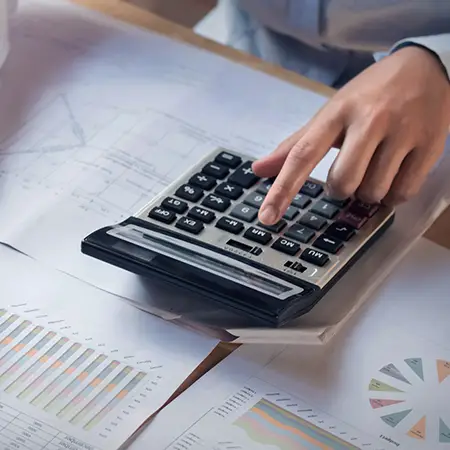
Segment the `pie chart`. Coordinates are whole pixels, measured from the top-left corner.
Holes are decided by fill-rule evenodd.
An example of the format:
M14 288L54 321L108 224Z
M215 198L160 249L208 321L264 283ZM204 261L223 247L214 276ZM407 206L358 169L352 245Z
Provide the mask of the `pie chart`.
M437 398L450 395L450 361L439 359L431 361L426 361L427 367L432 370L425 370L425 360L421 358L409 358L403 360L399 364L389 363L379 369L379 374L370 380L368 388L370 407L378 414L381 421L388 427L402 430L409 438L421 441L433 440L441 445L447 444L450 450L450 414L445 417L428 413L434 402L429 402L426 408L420 401L413 401L417 398L421 399L420 395L415 397L416 392L429 393L434 392ZM438 436L429 437L428 429L437 430ZM435 422L430 427L430 420ZM418 418L411 422L412 417Z

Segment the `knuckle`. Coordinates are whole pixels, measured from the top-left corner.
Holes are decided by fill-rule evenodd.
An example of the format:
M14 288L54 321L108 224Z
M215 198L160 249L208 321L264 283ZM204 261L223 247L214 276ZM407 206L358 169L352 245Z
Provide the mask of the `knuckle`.
M361 201L371 204L376 204L381 202L384 198L387 192L387 189L380 187L372 188L374 187L364 187L358 191L358 196Z
M289 154L289 158L292 163L299 164L310 164L313 160L316 148L309 140L299 140L294 146Z
M366 107L362 111L362 117L369 127L384 127L388 125L390 118L391 114L390 110L383 101L380 101L375 104L372 104Z
M350 179L346 177L341 177L337 179L331 178L328 183L333 195L342 198L346 198L350 197L356 192L357 186L355 182Z

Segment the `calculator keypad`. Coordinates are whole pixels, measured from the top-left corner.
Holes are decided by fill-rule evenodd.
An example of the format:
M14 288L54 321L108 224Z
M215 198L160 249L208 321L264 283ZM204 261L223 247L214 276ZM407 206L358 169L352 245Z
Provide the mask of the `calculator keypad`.
M345 259L366 242L392 211L385 211L379 219L380 209L379 205L370 205L350 199L338 200L325 195L323 184L311 179L306 181L294 198L279 222L269 227L258 221L258 212L274 180L258 178L252 171L252 162L244 156L225 151L219 151L203 161L177 186L170 188L150 205L144 214L144 218L193 237L198 240L264 263L298 277L312 277L317 280L331 270L338 270L340 261ZM232 244L238 241L250 250L246 251L240 248L231 249Z
M226 198L219 195L214 194L210 194L202 200L202 205L206 207L214 210L219 212L223 212L231 205L230 200Z

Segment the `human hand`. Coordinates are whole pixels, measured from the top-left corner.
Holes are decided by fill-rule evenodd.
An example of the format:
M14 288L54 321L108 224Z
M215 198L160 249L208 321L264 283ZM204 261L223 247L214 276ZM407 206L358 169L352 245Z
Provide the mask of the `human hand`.
M419 191L428 174L438 160L444 149L450 123L450 83L436 58L426 50L418 47L405 47L374 64L352 80L332 97L328 103L302 128L281 143L273 153L253 164L253 170L259 177L276 178L260 209L259 218L262 223L271 225L279 220L314 168L332 147L339 147L340 151L329 172L327 183L329 194L336 198L347 198L353 195L367 203L383 203L394 205L408 200Z

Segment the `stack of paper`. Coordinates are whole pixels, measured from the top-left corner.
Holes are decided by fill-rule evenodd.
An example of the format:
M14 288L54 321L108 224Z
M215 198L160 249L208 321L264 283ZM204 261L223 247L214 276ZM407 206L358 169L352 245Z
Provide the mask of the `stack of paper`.
M385 276L442 209L444 194L449 188L447 158L442 162L418 199L399 210L396 224L378 246L307 316L279 332L237 328L236 323L220 322L220 311L208 308L194 298L180 297L177 292L82 255L79 248L82 239L96 229L127 218L208 151L220 145L256 156L271 152L280 141L307 121L326 102L325 98L201 50L108 19L66 3L47 0L24 0L12 26L11 37L12 53L3 71L0 95L0 209L2 213L0 241L93 285L127 299L140 307L169 319L177 319L245 342L326 342ZM313 174L325 180L329 166L336 154L333 149Z
M450 314L449 291L450 252L424 240L419 242L375 297L372 303L363 308L345 331L329 347L244 345L155 418L147 430L132 446L132 450L145 450L151 442L155 449L174 450L220 450L243 449L248 450L281 449L388 450L394 448L405 450L438 450L450 446L450 355L448 318Z
M62 449L85 450L116 449L126 442L149 417L164 405L174 392L214 348L217 342L181 328L139 311L114 296L100 291L68 276L49 269L23 255L2 246L0 250L1 295L0 318L0 448L21 450Z

